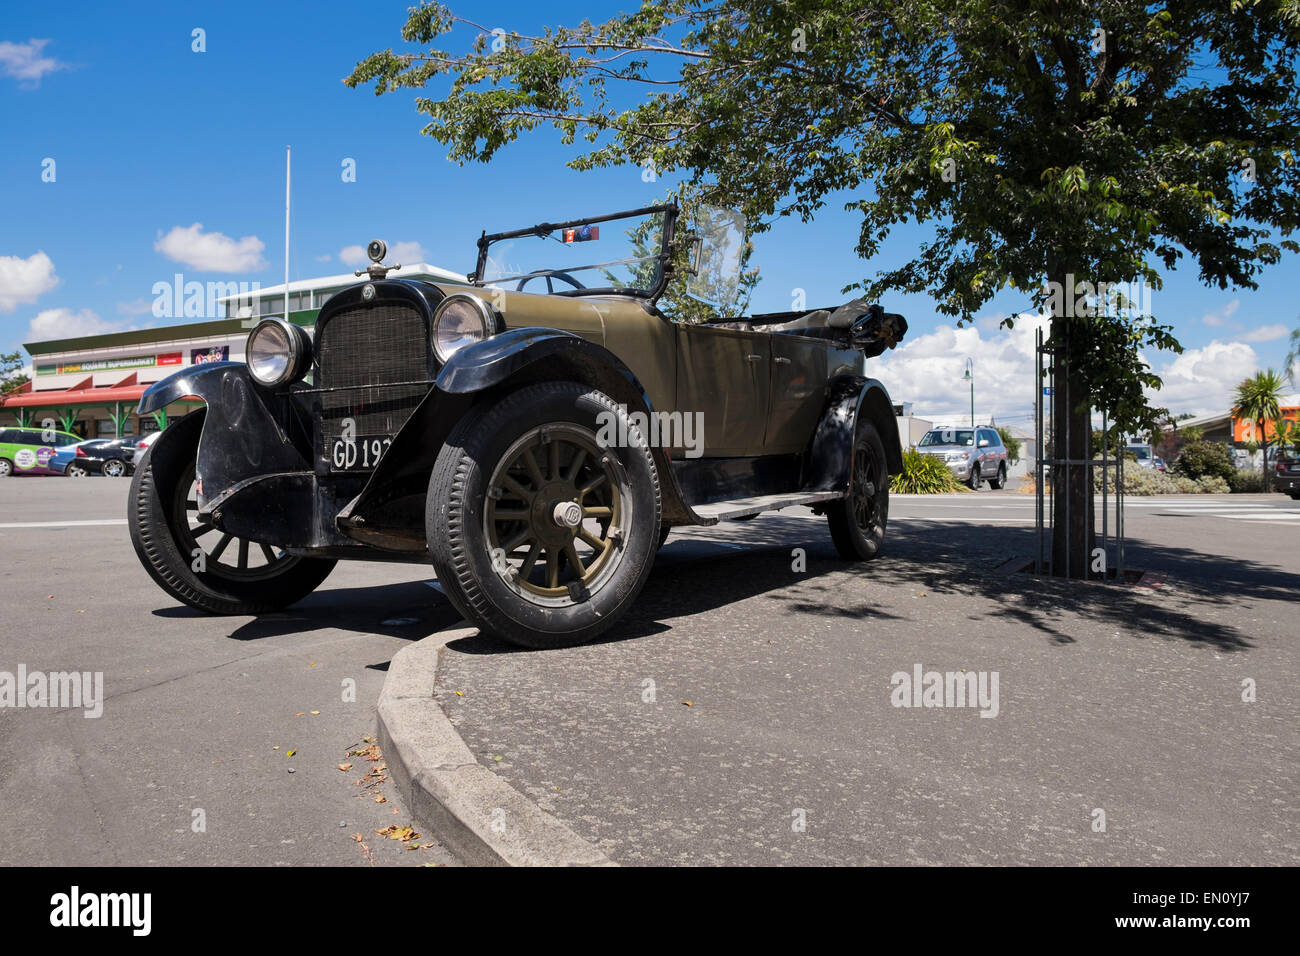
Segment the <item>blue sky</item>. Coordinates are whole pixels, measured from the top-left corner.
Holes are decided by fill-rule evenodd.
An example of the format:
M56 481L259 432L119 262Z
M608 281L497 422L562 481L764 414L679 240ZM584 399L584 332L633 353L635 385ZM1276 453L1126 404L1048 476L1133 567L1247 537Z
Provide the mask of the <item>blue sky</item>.
M0 351L33 339L160 324L147 310L154 284L182 271L187 279L279 282L283 271L284 146L294 146L291 275L295 279L347 271L339 251L378 235L395 243L418 243L427 261L460 271L471 270L480 229L499 229L641 205L660 197L664 183L644 183L637 168L575 174L562 165L571 154L548 130L520 140L487 166L457 167L421 129L410 92L379 97L341 84L356 61L374 50L398 46L408 0L371 0L367 3L255 4L235 0L182 6L140 4L10 5L0 30L0 119L6 135L0 158ZM1300 308L1285 279L1296 273L1296 256L1263 273L1258 292L1206 290L1189 269L1169 274L1153 302L1159 318L1173 323L1188 355L1149 357L1171 379L1163 404L1198 414L1218 409L1231 385L1260 365L1279 367ZM977 364L977 414L1023 417L1032 399L1026 354L1031 333L998 331L996 318L1026 307L1009 293L992 302L975 328L955 331L924 296L899 296L884 303L910 320L909 344L881 362L877 371L898 397L940 418L965 408L967 392L957 378L968 354ZM858 223L832 202L811 225L789 220L757 238L754 261L764 272L753 305L759 311L789 308L793 288L803 288L810 306L839 302L841 286L905 257L927 234L914 226L896 231L885 260L865 264L853 254ZM490 25L527 32L543 24L604 18L620 5L592 0L586 3L494 4ZM356 160L357 182L341 181L343 159ZM205 30L206 52L192 52L194 28ZM55 182L42 182L42 162L55 160Z

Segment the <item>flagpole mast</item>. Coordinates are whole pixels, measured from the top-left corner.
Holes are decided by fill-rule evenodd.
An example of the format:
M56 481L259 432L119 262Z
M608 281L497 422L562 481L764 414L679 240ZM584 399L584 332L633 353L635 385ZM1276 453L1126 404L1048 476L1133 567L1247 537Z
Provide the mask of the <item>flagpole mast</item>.
M284 275L285 321L289 321L289 273L290 221L290 169L291 147L286 145L286 184L285 209Z

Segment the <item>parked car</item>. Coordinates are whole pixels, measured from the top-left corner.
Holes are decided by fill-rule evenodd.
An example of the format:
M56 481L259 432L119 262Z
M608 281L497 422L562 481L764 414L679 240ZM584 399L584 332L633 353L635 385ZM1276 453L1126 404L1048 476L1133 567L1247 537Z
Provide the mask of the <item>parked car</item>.
M134 472L134 457L137 439L128 437L119 439L94 439L82 441L59 450L50 462L51 472L74 477L83 477L95 474L101 474L112 477L128 476Z
M128 512L132 541L145 568L171 597L207 612L242 615L282 608L313 592L340 558L431 562L444 593L457 610L483 631L530 648L587 642L613 625L636 598L671 527L712 524L802 504L825 516L836 548L848 560L868 560L880 553L887 525L889 476L903 467L892 403L883 385L865 376L865 361L896 345L907 329L904 318L858 299L832 308L676 323L657 307L664 293L730 302L737 287L745 224L739 214L706 210L681 230L676 206L656 207L481 236L469 286L389 277L384 242L370 242L367 280L334 295L320 311L313 335L277 317L265 317L249 332L246 363L215 363L185 369L148 388L138 407L143 415L190 395L206 406L168 426L144 456L133 483Z
M1163 461L1155 456L1152 445L1148 444L1134 443L1125 446L1125 450L1135 457L1138 467L1145 469L1158 468L1157 460L1163 465Z
M139 438L133 453L132 463L133 469L138 468L143 458L145 453L162 432L159 430L147 432Z
M1007 481L1007 451L998 432L994 428L978 426L973 428L938 428L929 430L918 443L917 450L921 453L942 459L954 476L977 490L986 480L993 489L1002 489Z
M1167 473L1168 467L1165 461L1162 457L1157 456L1152 459L1152 465L1158 472Z
M0 429L0 478L16 475L47 475L55 473L48 467L57 449L81 441L81 436L68 432L42 428L11 427Z
M1300 457L1290 456L1283 456L1278 458L1274 467L1274 487L1276 491L1288 494L1295 500L1300 500Z

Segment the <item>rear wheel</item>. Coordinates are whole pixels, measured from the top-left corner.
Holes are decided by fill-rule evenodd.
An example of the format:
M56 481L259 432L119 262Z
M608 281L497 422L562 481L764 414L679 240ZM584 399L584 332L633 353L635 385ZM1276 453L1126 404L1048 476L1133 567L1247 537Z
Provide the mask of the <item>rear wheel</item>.
M888 515L888 474L883 442L875 426L869 421L859 419L854 440L852 471L848 496L827 505L826 512L833 541L840 556L848 561L869 560L877 556L883 544Z
M289 555L284 549L227 535L199 516L195 480L196 456L204 413L200 410L178 421L156 440L145 455L133 479L128 506L128 524L133 545L145 569L164 590L182 602L203 611L218 614L252 614L281 609L312 593L332 570L337 561Z
M470 622L503 639L529 648L554 648L588 642L612 625L631 605L649 573L660 534L659 486L654 460L624 408L600 392L575 382L544 382L471 410L457 425L440 452L430 480L426 520L430 557L445 594ZM637 437L625 447L604 447L598 437L613 422L617 434Z
M105 462L103 466L103 474L110 477L120 477L124 475L126 471L125 465L121 460L112 459Z

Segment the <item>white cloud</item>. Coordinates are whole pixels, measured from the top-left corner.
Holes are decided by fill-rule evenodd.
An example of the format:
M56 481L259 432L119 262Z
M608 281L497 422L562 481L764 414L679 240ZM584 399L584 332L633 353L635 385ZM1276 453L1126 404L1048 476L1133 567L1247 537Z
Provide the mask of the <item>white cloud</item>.
M973 360L976 421L988 422L989 417L1024 424L1031 420L1035 396L1034 362L1035 330L1048 324L1045 318L1029 314L1017 316L1013 329L996 331L1000 314L991 323L980 318L973 327L946 326L909 340L877 359L868 361L868 375L881 379L895 402L912 402L914 415L939 423L957 423L970 420L970 383L962 378L967 357Z
M1214 341L1203 347L1185 350L1182 354L1169 356L1161 363L1152 362L1153 370L1163 379L1163 387L1158 393L1148 394L1154 404L1168 408L1176 414L1189 413L1198 417L1223 413L1231 406L1233 389L1244 379L1255 373L1259 366L1258 356L1248 343Z
M1238 310L1240 305L1239 300L1234 299L1216 311L1203 315L1201 321L1206 325L1213 327L1221 327L1230 324L1229 320Z
M11 312L20 304L33 304L41 294L54 288L59 282L52 260L42 250L25 259L14 256L0 256L0 312Z
M976 422L987 422L992 414L998 422L1026 426L1032 421L1036 386L1034 374L1035 330L1048 324L1045 318L1028 314L1018 316L1011 330L987 331L992 323L979 320L970 328L947 326L905 341L896 349L868 362L867 374L883 381L895 402L912 402L915 416L942 424L957 424L970 420L970 384L962 378L966 359L973 359ZM1147 394L1152 403L1178 414L1189 413L1197 417L1224 412L1230 405L1235 386L1260 368L1259 356L1246 341L1214 341L1201 348L1189 349L1180 354L1164 353L1142 355L1165 384L1160 391Z
M121 330L124 326L103 321L93 310L85 309L76 312L67 308L55 308L42 311L31 320L27 335L27 341L34 342L54 340L106 333Z
M1268 342L1283 338L1290 334L1290 329L1284 324L1273 324L1256 328L1239 336L1239 340L1243 342L1254 343Z
M257 272L267 267L261 255L266 245L255 236L246 236L236 240L217 232L204 234L202 224L197 222L188 227L175 226L164 237L161 233L153 248L169 258L202 271L236 273Z
M0 40L0 70L3 74L19 80L21 88L34 88L39 86L40 80L49 73L68 68L67 64L60 62L53 58L42 55L42 50L50 41L46 39L31 39L24 43L14 43Z
M418 241L390 243L385 261L404 265L424 262L428 254ZM369 261L365 248L359 244L346 247L339 252L338 257L344 264L355 268L365 266Z

